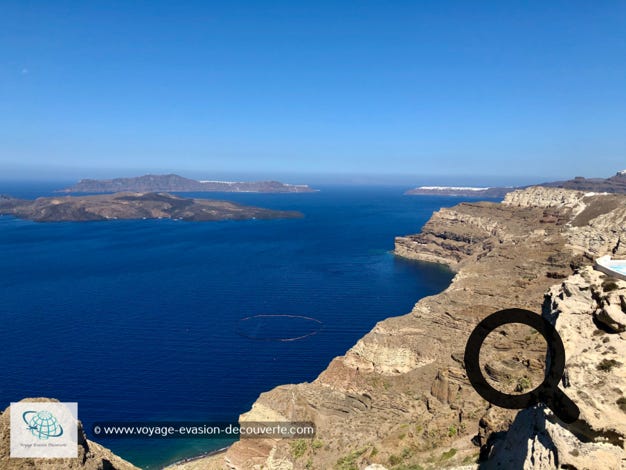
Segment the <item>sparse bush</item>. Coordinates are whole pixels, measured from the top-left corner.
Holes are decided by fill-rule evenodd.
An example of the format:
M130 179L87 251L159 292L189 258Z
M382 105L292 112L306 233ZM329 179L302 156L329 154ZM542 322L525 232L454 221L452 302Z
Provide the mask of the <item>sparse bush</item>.
M515 390L517 392L523 392L523 391L528 389L531 387L531 383L529 379L526 377L521 377L518 381L516 385Z
M448 437L454 437L457 435L458 431L455 425L451 425L448 429Z
M442 454L440 459L441 461L445 461L450 459L456 455L458 449L452 448L451 449L447 451Z
M307 449L307 442L303 439L297 439L291 443L291 449L293 456L297 459L303 456Z
M336 462L335 467L336 470L358 470L357 459L368 449L361 449L352 452L349 454L341 458Z
M620 362L615 360L616 359L603 359L597 366L598 370L606 372L610 372L613 368L621 365L621 363Z
M316 440L318 439L312 441L311 447L316 450L322 448L324 444L323 443L321 440Z
M479 454L472 454L474 455L469 455L464 458L462 462L463 465L467 465L478 462Z

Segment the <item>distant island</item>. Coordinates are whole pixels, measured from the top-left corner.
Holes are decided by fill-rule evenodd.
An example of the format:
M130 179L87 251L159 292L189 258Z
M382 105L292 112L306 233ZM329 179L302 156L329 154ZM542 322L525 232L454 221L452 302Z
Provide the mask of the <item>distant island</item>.
M143 193L123 192L110 195L46 197L31 200L18 199L0 195L0 215L11 215L18 218L41 222L76 221L97 221L121 219L173 219L187 221L205 221L292 218L303 217L298 211L282 211L242 205L226 201L184 198L166 193Z
M540 186L576 190L588 192L603 193L626 193L626 170L618 171L614 176L607 178L593 178L575 177L574 179L562 181L541 183L533 186ZM507 187L477 187L443 186L421 186L404 192L407 195L430 195L472 197L502 198L507 194L518 189L525 189L531 186Z
M448 196L471 197L496 198L501 198L509 192L515 189L511 187L472 187L438 186L422 186L406 191L405 195L433 195Z
M306 185L300 185L288 184L275 181L241 182L217 181L201 181L187 178L174 174L165 175L147 175L136 177L99 180L93 179L83 179L73 186L57 191L65 193L112 193L129 191L134 192L246 192L269 193L305 193L317 191Z

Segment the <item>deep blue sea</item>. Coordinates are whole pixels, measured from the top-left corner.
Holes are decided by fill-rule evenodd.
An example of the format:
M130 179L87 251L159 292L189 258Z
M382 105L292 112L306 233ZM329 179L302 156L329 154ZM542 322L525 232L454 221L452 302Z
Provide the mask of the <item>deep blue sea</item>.
M320 192L304 194L200 194L196 197L219 198L271 208L299 210L306 216L302 219L234 222L120 221L76 223L37 223L0 216L0 355L0 407L25 397L45 396L79 403L79 415L91 439L91 426L96 421L204 420L235 421L240 413L247 411L260 393L280 384L314 380L334 356L341 355L381 319L409 312L417 300L447 288L452 274L440 266L403 260L392 256L394 236L417 232L435 210L458 203L458 198L402 196L403 188L322 187ZM176 460L221 447L229 442L212 440L97 440L140 467L155 468ZM0 184L0 192L25 197L45 195L65 184ZM295 318L271 317L241 320L254 315L291 315L311 317L315 322ZM313 328L318 333L292 342L262 340L304 336Z

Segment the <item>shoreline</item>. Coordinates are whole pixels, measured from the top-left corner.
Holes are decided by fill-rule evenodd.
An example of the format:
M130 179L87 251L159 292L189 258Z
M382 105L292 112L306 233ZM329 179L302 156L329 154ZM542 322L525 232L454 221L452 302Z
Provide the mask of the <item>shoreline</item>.
M181 459L175 461L161 468L162 470L173 469L178 466L197 461L206 458L215 456L226 452L232 445L232 444L213 451L208 451L194 456Z

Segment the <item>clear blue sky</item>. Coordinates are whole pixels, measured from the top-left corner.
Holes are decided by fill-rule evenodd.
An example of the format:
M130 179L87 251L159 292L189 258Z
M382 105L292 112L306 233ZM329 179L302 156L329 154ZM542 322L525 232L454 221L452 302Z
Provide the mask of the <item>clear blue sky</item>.
M336 1L60 1L4 0L0 10L0 177L113 176L173 170L191 176L274 174L338 174L423 176L438 175L516 177L593 175L605 177L626 166L626 1Z

